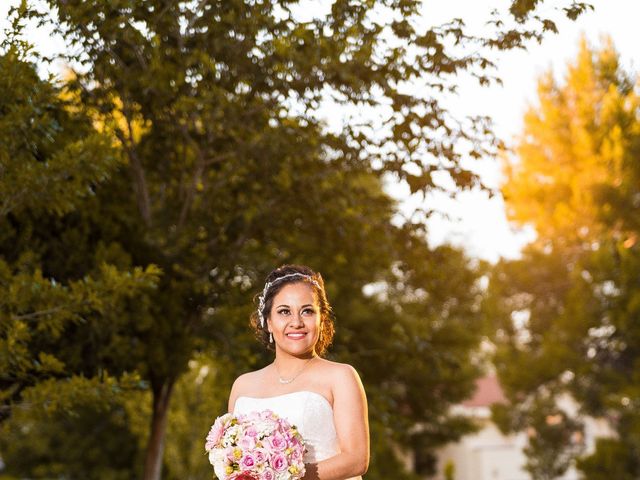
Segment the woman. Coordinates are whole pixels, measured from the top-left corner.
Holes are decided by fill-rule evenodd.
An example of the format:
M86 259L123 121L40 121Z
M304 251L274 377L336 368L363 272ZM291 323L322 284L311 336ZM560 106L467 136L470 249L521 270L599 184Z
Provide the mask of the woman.
M331 308L326 295L322 276L305 266L285 265L268 274L262 294L258 298L258 310L252 314L251 323L264 344L275 351L275 360L262 369L241 375L234 383L229 397L229 411L236 414L259 410L270 409L297 426L306 443L307 452L304 458L306 469L305 480L334 480L357 479L366 472L369 461L369 436L366 398L359 376L351 366L330 361L321 357L332 340L334 331Z

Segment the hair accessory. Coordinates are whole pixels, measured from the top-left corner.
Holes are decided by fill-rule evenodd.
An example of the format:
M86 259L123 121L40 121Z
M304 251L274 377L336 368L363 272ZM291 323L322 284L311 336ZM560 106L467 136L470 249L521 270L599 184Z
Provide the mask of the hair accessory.
M264 287L262 293L259 297L258 315L260 319L261 328L264 328L265 319L263 314L263 310L265 306L265 298L268 291L271 286L275 284L284 279L292 277L301 277L309 281L315 285L319 289L323 289L320 285L314 278L309 275L301 273L296 272L294 273L287 274L277 278L270 282L267 282Z

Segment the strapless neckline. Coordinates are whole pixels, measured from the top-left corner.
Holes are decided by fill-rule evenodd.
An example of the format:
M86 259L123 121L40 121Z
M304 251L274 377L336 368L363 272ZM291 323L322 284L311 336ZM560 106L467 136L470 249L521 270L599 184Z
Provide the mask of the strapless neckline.
M333 412L333 406L325 396L319 393L309 390L300 390L298 391L290 392L282 394L265 397L257 397L253 396L243 395L238 396L238 399L241 398L260 401L261 400L272 400L277 399L283 397L290 396L298 394L310 394L319 398L323 400Z
M339 453L338 441L333 418L334 412L330 403L322 394L308 390L302 390L268 397L239 396L236 400L233 414L244 414L257 411L270 410L279 416L288 420L290 424L296 427L305 441L307 449L304 458L305 463L320 461Z

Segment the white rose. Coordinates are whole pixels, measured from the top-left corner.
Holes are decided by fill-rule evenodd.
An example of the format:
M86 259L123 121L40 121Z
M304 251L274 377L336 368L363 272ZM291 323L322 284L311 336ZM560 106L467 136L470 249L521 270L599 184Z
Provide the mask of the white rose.
M223 449L212 449L209 453L209 460L210 464L214 467L214 471L218 479L224 480L226 477L226 461L225 454Z
M290 480L291 477L289 472L286 470L283 472L277 473L275 479L278 480Z

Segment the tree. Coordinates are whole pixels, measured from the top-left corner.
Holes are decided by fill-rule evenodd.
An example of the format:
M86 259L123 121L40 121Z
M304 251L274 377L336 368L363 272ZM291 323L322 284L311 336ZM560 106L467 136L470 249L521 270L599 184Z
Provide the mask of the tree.
M399 257L385 280L385 288L381 288L376 296L377 303L365 306L369 311L362 315L355 304L346 311L356 313L355 331L362 341L359 349L350 348L344 355L360 368L366 381L371 405L371 417L382 423L379 433L389 437L402 451L410 450L414 457L414 471L421 477L435 473L435 449L475 430L475 425L469 419L451 413L450 406L461 402L472 394L476 379L481 373L481 366L475 359L482 333L482 322L478 311L482 295L479 283L480 270L470 268L469 261L460 251L444 246L430 250L422 237L405 230L397 241ZM380 452L372 457L377 474L367 475L375 480L389 477L391 470L375 466L390 455Z
M221 357L231 357L239 370L257 359L251 348L239 348L241 312L247 314L246 298L274 264L297 260L315 266L329 278L330 295L340 306L361 298L363 286L389 278L399 292L402 282L390 275L390 268L403 261L395 255L397 232L391 221L394 206L380 187L388 172L408 182L414 192L441 188L434 179L439 173L449 176L460 189L478 185L478 177L458 162L467 149L476 158L494 145L485 119L463 123L451 118L435 97L440 91L455 89L455 73L467 70L486 83L491 62L486 56L458 54L454 43L480 44L488 48L514 48L554 27L552 21L535 17L535 2L512 2L513 28L503 28L496 18L496 35L481 39L464 34L461 21L420 32L416 18L419 1L334 2L329 18L300 23L291 12L294 2L203 2L157 1L133 2L50 0L56 14L48 21L68 39L73 64L81 66L73 84L97 124L114 139L126 167L96 198L90 208L55 224L39 224L32 240L71 229L78 236L63 239L47 260L52 270L72 274L64 259L72 245L84 253L75 257L80 270L92 264L84 254L99 249L106 256L136 266L158 265L163 271L157 290L139 295L122 315L119 341L111 348L97 350L99 363L122 366L121 357L150 384L153 405L144 479L160 478L167 414L173 389L196 352L210 347ZM329 133L316 113L328 90L339 103L378 109L385 127L345 125L341 134ZM469 388L471 373L461 362L466 356L462 348L441 364L443 391L456 398ZM400 419L399 405L422 418L413 399L399 387L398 402L380 399L378 417ZM406 81L425 78L427 85L420 95L405 94ZM573 17L586 8L583 3L567 2L567 14ZM340 352L363 351L363 345L357 337ZM459 387L445 386L456 374L462 373ZM395 307L420 310L406 298ZM421 277L415 289L425 288L430 279ZM460 347L470 346L469 337L463 335ZM432 408L443 412L446 398ZM367 326L378 319L362 315ZM455 253L451 265L464 264ZM359 323L349 317L346 330ZM442 309L457 307L441 300ZM465 296L461 315L469 310ZM411 340L419 344L419 328ZM407 382L417 378L406 370ZM419 225L406 224L420 234Z
M3 475L8 474L15 478L74 478L124 480L140 475L141 468L137 468L142 451L133 426L139 414L140 405L146 405L146 390L136 387L136 379L110 378L97 380L76 376L67 380L46 380L25 391L19 404L15 406L11 416L0 425L0 449L4 463Z
M497 349L496 365L514 406L513 426L521 427L525 424L516 417L526 418L533 410L534 399L568 392L579 401L582 414L607 417L617 431L619 441L601 440L594 455L577 463L588 478L601 478L602 474L619 477L622 470L631 479L640 475L638 436L640 391L637 377L640 347L638 277L640 262L638 209L639 187L640 120L638 116L639 97L633 76L621 68L619 58L610 40L597 50L590 49L583 39L577 60L570 66L565 80L559 84L549 73L539 81L539 103L526 114L524 131L515 151L517 160L512 164L504 189L508 210L515 221L534 224L538 239L526 249L521 260L500 263L492 274L488 314L495 320ZM554 449L543 448L531 454L539 459ZM615 457L629 459L621 463L611 462ZM556 449L556 458L563 452Z
M19 40L20 25L17 19L11 34L0 46L0 113L0 246L0 320L2 327L0 341L0 362L1 420L10 415L12 403L40 380L63 378L80 372L71 365L73 359L60 356L53 346L70 329L89 324L98 329L105 328L110 309L117 309L125 299L154 284L158 272L151 266L145 269L121 269L98 259L91 270L87 270L65 283L48 274L42 264L42 245L29 244L27 240L35 218L45 216L56 219L78 208L117 169L117 161L107 138L93 131L87 117L75 109L76 105L62 98L60 89L50 82L38 79L35 65L28 60L30 54L29 45Z

